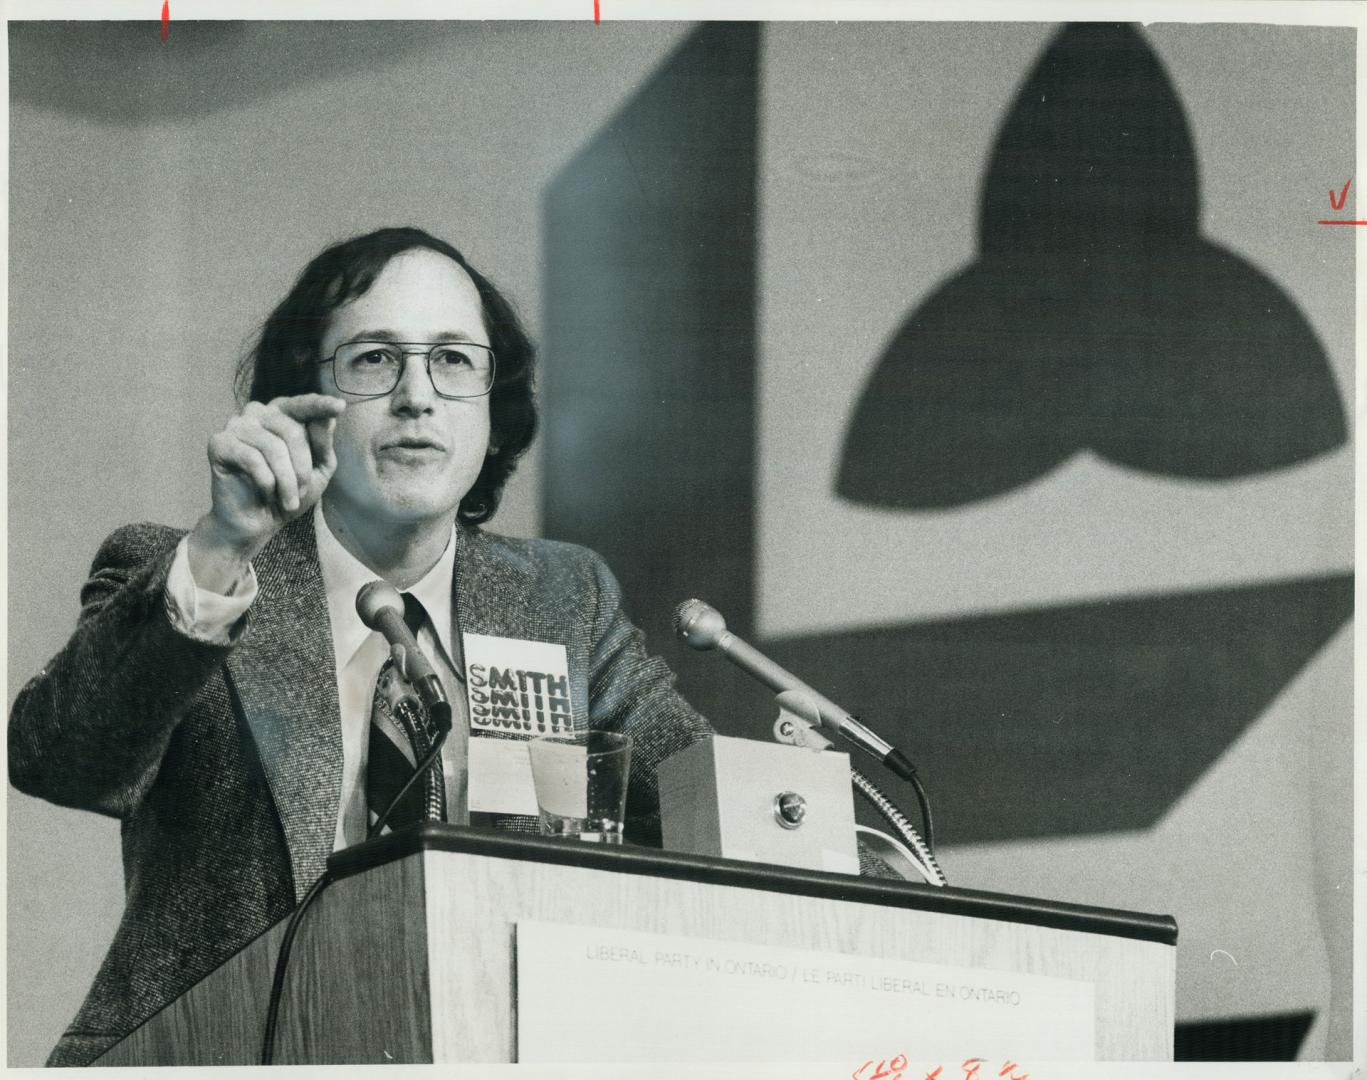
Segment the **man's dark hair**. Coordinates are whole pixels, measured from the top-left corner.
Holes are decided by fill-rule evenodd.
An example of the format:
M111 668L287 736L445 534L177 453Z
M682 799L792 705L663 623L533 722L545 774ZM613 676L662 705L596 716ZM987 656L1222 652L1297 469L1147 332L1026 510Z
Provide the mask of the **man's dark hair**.
M479 524L490 519L497 508L504 485L535 434L537 422L533 392L535 348L510 301L453 246L415 227L383 229L338 243L324 250L307 265L289 293L266 320L253 347L240 366L236 380L239 396L258 402L317 391L320 343L333 310L367 292L393 257L414 249L428 249L448 257L467 272L479 293L496 365L495 383L490 392L491 449L472 488L462 500L457 515L462 524Z

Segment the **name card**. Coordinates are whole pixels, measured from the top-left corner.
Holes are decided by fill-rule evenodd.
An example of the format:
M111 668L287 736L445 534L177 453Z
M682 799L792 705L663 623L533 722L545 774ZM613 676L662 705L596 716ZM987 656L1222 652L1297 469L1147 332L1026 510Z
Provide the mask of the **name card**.
M526 921L516 924L518 1063L759 1061L772 1062L862 1061L873 1047L914 1047L916 1059L981 1057L1069 1061L1095 1061L1095 1011L1093 983L1060 978L658 934Z
M573 729L567 654L563 644L500 637L467 632L462 635L466 671L470 723L468 804L471 812L537 815L538 811L526 740L545 735L563 734ZM485 734L497 732L504 738L492 738Z
M559 734L572 730L573 724L566 648L562 644L498 637L467 632L462 635L466 670L471 728L532 737Z

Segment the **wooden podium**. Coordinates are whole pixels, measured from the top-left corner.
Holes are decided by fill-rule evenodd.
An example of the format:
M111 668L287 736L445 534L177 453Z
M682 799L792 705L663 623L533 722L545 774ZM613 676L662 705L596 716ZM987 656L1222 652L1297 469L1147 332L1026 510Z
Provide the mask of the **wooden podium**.
M1094 985L1096 1057L1100 1060L1172 1060L1176 923L1168 917L625 847L614 848L432 824L335 853L331 863L337 879L305 914L294 945L277 1029L276 1060L281 1063L516 1062L515 925L522 920L585 925L769 946L1085 980ZM253 1064L257 1061L276 953L285 928L281 922L95 1061L99 1066Z

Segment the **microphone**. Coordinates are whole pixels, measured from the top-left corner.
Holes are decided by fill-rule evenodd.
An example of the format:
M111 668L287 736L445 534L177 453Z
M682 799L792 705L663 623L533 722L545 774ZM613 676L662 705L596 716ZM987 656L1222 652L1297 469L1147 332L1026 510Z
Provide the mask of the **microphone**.
M895 773L911 781L916 771L904 754L863 725L857 718L840 708L754 648L727 630L724 619L716 609L698 599L689 599L677 606L674 616L674 632L691 647L703 651L718 649L733 663L778 694L794 691L806 697L816 709L821 728L828 734L841 736L880 760Z
M376 579L362 587L356 597L356 612L367 627L382 634L391 647L397 667L414 689L434 722L443 733L451 729L452 711L439 678L404 619L404 604L400 593L386 581Z

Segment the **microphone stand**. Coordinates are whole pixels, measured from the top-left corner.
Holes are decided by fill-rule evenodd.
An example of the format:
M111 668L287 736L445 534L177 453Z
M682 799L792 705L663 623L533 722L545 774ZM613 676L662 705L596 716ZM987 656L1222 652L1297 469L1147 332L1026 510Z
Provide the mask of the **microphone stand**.
M935 859L931 845L923 839L909 820L879 788L856 768L851 765L851 779L855 788L874 808L911 850L915 857L914 864L931 885L945 886L949 883ZM800 691L785 691L776 696L780 707L786 715L780 715L774 726L774 735L777 741L818 751L829 749L834 745L821 731L818 724L811 717L813 706ZM913 768L911 779L917 791L929 835L929 807Z
M439 789L437 775L430 766L438 759L451 728L450 705L442 701L446 711L445 722L437 721L438 735L406 782L367 833L367 841L379 835L392 813L420 776L426 785L426 811L424 816L426 820L442 820L440 809L445 794ZM415 731L409 730L409 737L413 740L416 753L419 745L426 742L425 736L419 734L415 739Z

